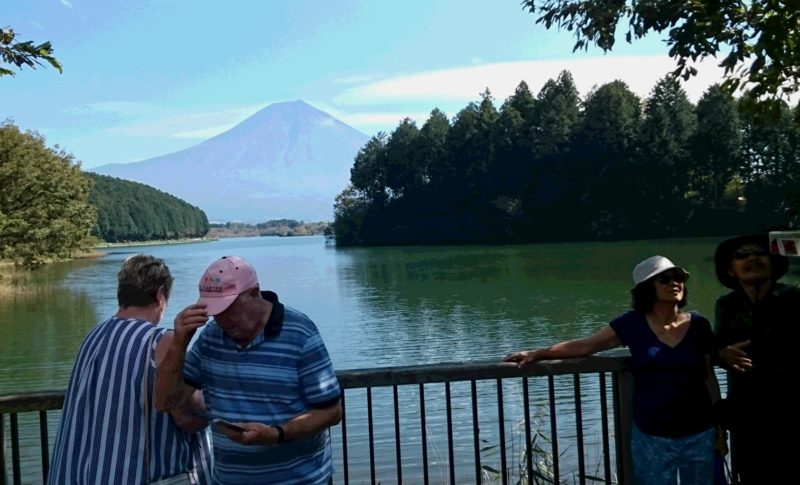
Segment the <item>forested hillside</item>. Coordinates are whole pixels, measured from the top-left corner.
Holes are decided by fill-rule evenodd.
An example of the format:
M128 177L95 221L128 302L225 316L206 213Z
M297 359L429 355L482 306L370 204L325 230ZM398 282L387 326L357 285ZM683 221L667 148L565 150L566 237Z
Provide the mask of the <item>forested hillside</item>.
M97 208L97 223L93 230L93 235L108 242L133 241L202 237L208 232L209 224L205 212L176 197L143 184L92 173L86 173L94 183L88 199Z
M8 260L20 265L31 268L51 260L69 257L77 250L88 245L89 232L95 218L95 212L88 200L91 183L72 156L60 149L46 147L43 136L34 132L23 132L10 121L0 123L0 218L0 260Z
M351 184L336 198L334 230L339 245L481 243L624 239L731 234L787 226L797 221L800 198L800 134L792 108L777 101L771 117L748 107L747 95L737 100L712 85L694 106L676 81L668 76L657 83L646 100L639 99L621 80L602 85L581 99L570 74L564 71L556 80L549 80L535 97L523 81L498 110L489 91L460 111L451 122L441 111L435 109L421 128L407 118L389 135L379 132L358 152L351 170Z

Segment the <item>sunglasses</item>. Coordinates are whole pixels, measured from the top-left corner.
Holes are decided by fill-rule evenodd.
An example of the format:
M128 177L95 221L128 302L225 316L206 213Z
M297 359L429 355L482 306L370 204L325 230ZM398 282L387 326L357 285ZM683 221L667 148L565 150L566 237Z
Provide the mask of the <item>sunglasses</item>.
M765 256L769 254L766 248L760 247L762 248L757 248L750 250L738 250L732 253L732 258L740 260L746 259L752 256L756 256L760 257Z
M657 283L664 285L668 284L672 282L681 283L686 283L687 278L684 274L680 273L662 273L655 276L654 278Z

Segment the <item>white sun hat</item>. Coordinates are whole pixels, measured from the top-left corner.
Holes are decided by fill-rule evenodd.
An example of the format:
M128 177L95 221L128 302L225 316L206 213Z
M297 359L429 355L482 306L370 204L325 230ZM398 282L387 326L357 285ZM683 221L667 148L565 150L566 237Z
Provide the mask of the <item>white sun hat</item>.
M690 274L682 268L676 265L670 260L663 256L657 255L648 258L636 265L632 274L635 286L663 272L671 269L675 269L681 272L684 276L688 278Z

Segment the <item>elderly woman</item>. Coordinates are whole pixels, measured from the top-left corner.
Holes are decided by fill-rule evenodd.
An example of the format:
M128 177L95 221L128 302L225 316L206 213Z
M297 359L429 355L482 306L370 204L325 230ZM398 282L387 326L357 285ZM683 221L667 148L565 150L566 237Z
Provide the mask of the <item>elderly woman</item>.
M115 315L93 327L83 341L66 392L48 479L49 485L94 484L150 484L209 483L210 449L207 433L200 431L207 423L190 412L203 408L200 394L171 414L157 413L152 403L156 364L162 361L167 348L161 341L168 331L157 327L167 307L174 278L163 260L147 255L135 255L125 260L118 274L117 296L119 307Z
M632 457L636 484L675 484L679 474L681 485L713 483L713 461L716 432L713 408L719 397L719 387L710 362L714 350L713 337L709 321L701 315L681 311L687 302L686 281L690 274L663 256L653 256L639 263L633 270L632 310L616 318L598 332L588 337L559 343L546 348L513 353L505 357L505 361L523 365L540 360L567 358L583 356L625 345L630 349L636 382L634 397L634 423L632 435Z

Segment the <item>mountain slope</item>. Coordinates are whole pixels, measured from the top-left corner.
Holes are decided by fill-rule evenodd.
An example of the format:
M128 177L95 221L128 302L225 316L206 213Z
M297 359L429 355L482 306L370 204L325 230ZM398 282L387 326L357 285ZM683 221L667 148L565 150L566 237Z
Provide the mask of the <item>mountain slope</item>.
M222 221L237 220L255 222L284 218L306 220L331 220L334 198L347 184L354 157L368 139L366 135L301 101L271 104L228 131L187 149L135 163L106 165L95 168L96 172L147 184L174 195L204 210L210 220Z
M132 241L143 241L159 239L195 238L205 236L209 229L209 223L203 211L173 196L143 184L92 173L87 173L93 183L88 200L97 208L97 223L93 230L94 235L107 242Z

